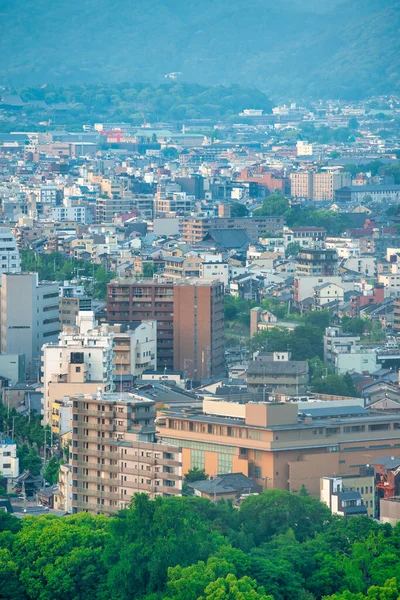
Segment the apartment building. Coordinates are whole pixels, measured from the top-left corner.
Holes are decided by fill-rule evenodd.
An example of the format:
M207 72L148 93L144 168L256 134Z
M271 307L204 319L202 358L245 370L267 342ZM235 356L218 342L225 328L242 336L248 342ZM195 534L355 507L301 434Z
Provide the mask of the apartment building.
M300 251L297 256L296 263L296 275L300 277L302 276L311 277L327 277L337 275L338 266L338 262L336 250L324 249L316 249L309 248Z
M218 281L211 282L198 280L190 282L183 281L174 286L173 336L174 370L184 372L186 377L195 381L220 375L224 372L224 343L223 339L224 325L224 285Z
M112 223L115 215L130 213L133 205L133 199L131 196L123 197L107 197L103 196L96 199L96 221L98 224L105 223Z
M309 172L294 172L290 174L290 192L292 197L296 198L313 199L313 173Z
M114 348L113 346L114 357L113 361L114 365L113 369L116 389L121 389L120 380L131 374L133 383L134 378L140 377L145 370L157 370L157 320L147 320L145 321L138 321L131 323L115 324L111 324L107 326L108 331L113 335Z
M182 446L182 462L183 474L193 467L203 468L211 477L220 473L241 472L251 477L265 489L280 489L299 492L303 484L311 494L318 497L320 490L320 478L324 476L356 475L359 471L359 466L369 464L383 455L400 456L399 434L400 426L399 415L370 412L359 406L340 406L326 407L324 403L252 403L242 404L204 399L202 408L182 409L171 409L163 412L157 421L158 435L161 441Z
M107 320L111 323L122 323L146 320L157 320L157 360L159 368L173 370L173 325L174 297L173 290L174 282L165 280L157 281L150 279L140 279L138 280L128 280L114 281L109 284L107 290Z
M0 273L21 273L21 263L20 256L15 237L10 228L0 227Z
M67 328L60 334L57 342L43 345L42 352L43 374L42 378L43 388L43 399L42 412L44 425L51 424L55 433L59 433L60 409L64 399L79 393L95 393L99 387L106 391L112 391L114 374L113 373L113 335L108 330L106 326L97 327L93 312L81 312L78 316L76 326Z
M204 261L201 257L194 254L188 253L185 257L181 256L165 256L164 261L164 274L167 278L174 279L180 279L189 277L192 278L199 278L201 274L201 271Z
M134 493L146 493L152 498L158 496L167 497L181 494L182 481L181 452L180 447L173 444L157 442L155 438L155 404L153 400L134 394L103 394L99 392L97 395L81 395L73 397L72 420L73 424L72 437L72 513L84 511L96 514L114 514L119 510L127 507Z
M182 238L184 242L189 244L201 242L210 229L244 229L247 233L253 242L257 242L259 238L266 232L275 233L282 230L285 224L285 217L263 217L220 218L185 217L182 221Z
M27 379L37 380L39 372L39 364L41 348L43 344L57 341L59 330L59 292L57 283L39 283L37 272L28 274L1 274L0 302L1 308L0 333L0 345L2 354L24 354Z
M313 194L312 199L318 201L333 201L335 196L335 191L343 187L351 185L351 175L348 173L320 172L322 173L313 173Z
M247 382L249 392L261 392L265 395L280 393L287 395L298 395L306 392L306 387L309 381L309 371L307 361L291 361L289 352L272 352L259 355L256 360L250 361L247 371Z
M184 192L167 192L166 187L162 185L159 185L154 200L154 210L155 216L166 216L172 213L181 215L190 214L194 207L195 201L195 197L191 195L188 195Z
M339 327L330 326L325 329L325 333L323 338L324 348L324 362L327 364L334 364L334 354L336 349L342 352L347 353L351 352L354 349L360 344L360 336L349 335L343 332L341 328Z
M223 363L223 284L218 281L183 279L178 281L141 279L114 281L108 285L107 296L107 318L110 323L122 323L140 320L157 320L157 365L159 369L187 371L189 378L213 376L222 372L221 367Z

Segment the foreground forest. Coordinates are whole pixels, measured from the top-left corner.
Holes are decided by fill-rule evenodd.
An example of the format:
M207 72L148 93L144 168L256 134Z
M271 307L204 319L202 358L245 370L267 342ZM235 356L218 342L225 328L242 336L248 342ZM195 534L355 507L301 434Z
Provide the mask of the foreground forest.
M380 525L365 517L349 519L333 518L325 505L310 497L304 489L298 494L272 490L248 498L239 510L224 502L215 505L207 500L190 497L150 500L144 495L137 495L132 502L132 507L111 518L83 513L67 517L50 516L17 518L0 511L0 598L14 600L170 600L295 600L363 600L370 597L379 600L397 600L400 595L400 526Z

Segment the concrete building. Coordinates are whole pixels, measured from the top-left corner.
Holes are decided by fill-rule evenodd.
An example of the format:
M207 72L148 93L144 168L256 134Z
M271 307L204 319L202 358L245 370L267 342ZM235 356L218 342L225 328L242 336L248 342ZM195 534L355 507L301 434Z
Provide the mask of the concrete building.
M79 393L94 393L100 387L106 391L113 391L113 337L105 325L97 328L93 312L81 312L78 317L76 327L67 328L61 333L57 342L52 344L45 344L42 350L43 372L43 419L44 425L51 423L55 432L59 434L59 411L65 397L70 397Z
M324 362L327 364L334 364L334 353L336 349L341 352L348 353L354 348L358 347L360 343L360 336L348 335L344 333L340 327L331 326L326 328L323 340L324 342Z
M313 144L309 144L309 143L305 141L299 140L296 144L296 148L297 156L312 156L313 154Z
M157 365L159 369L187 371L188 376L205 377L221 373L223 362L223 285L218 281L188 279L173 281L165 279L156 280L143 279L139 280L112 281L108 286L107 295L107 318L109 323L123 323L141 320L157 320Z
M247 373L247 378L248 390L251 392L263 392L268 400L268 395L279 393L289 395L295 395L304 394L309 381L308 366L307 361L291 361L289 352L272 352L259 355L256 360L249 362Z
M312 199L313 195L313 174L310 172L294 172L290 174L290 178L291 196L297 198Z
M78 316L79 312L88 311L92 311L92 299L85 294L84 286L74 284L65 281L63 285L59 287L59 299L60 321L61 330L65 326L71 327L76 325L76 320Z
M294 282L294 302L297 307L301 302L307 298L312 298L314 295L314 288L325 283L330 283L342 286L342 278L339 276L331 277L333 276L312 276L314 277L304 275L295 277Z
M139 321L128 324L114 324L108 326L108 331L112 333L114 346L113 349L114 355L113 366L115 385L115 389L120 389L119 381L121 377L132 374L133 378L141 377L145 370L157 370L157 321L153 320Z
M72 513L84 511L99 514L114 514L119 510L127 507L134 493L147 493L151 498L180 495L182 485L181 450L177 445L166 443L156 443L154 422L155 418L154 401L134 394L100 394L74 396L73 402L72 461Z
M28 379L38 379L40 352L43 344L57 341L59 330L59 295L57 283L39 283L37 273L31 274L2 274L0 297L1 313L0 336L2 354L25 354L26 375Z
M396 496L389 498L380 498L380 519L381 523L389 523L394 527L400 520L400 496Z
M311 495L320 497L320 478L326 476L359 475L359 466L371 463L387 452L399 458L398 435L400 424L400 415L375 413L349 403L340 407L324 407L324 403L306 403L306 409L302 409L295 403L250 403L244 404L204 399L202 408L172 408L162 413L157 422L158 435L163 442L177 444L182 447L182 462L183 474L193 467L204 468L211 477L220 473L241 472L249 476L265 489L280 489L298 492L304 484Z
M131 280L114 281L109 284L107 290L107 319L109 323L122 323L146 320L157 320L157 360L159 368L173 370L173 326L174 296L173 289L174 285L172 281L145 279Z
M125 197L101 197L96 199L96 221L98 224L105 223L112 223L115 216L121 214L126 214L131 212L133 204L133 199L130 195Z
M259 238L266 232L275 233L283 230L285 223L284 217L276 217L256 216L258 217L215 218L185 217L182 221L182 240L189 244L201 242L210 230L223 229L244 229L253 242L257 242Z
M20 256L15 237L10 228L0 227L0 274L5 273L12 273L17 274L21 272L21 263Z
M296 275L299 276L314 277L318 276L323 277L333 276L337 275L338 263L336 250L326 249L314 249L311 248L303 250L298 253L296 261Z
M19 460L17 456L17 445L12 440L5 438L0 438L0 473L6 478L15 478L19 476Z
M313 173L313 194L312 199L318 201L333 201L335 197L335 191L345 186L349 186L351 183L351 175L347 173L327 172Z
M327 282L320 285L314 287L314 305L316 310L323 310L328 307L333 302L343 302L344 296L344 288L334 283L329 283Z
M224 325L224 286L221 282L194 281L190 280L174 285L173 338L174 370L183 371L187 378L196 381L206 378L211 378L224 373L224 343L223 339Z
M365 515L367 515L367 510L360 492L345 488L342 477L323 477L321 480L321 490L320 497L321 501L327 504L332 513L332 514L347 517ZM371 479L373 486L373 475Z
M311 227L284 227L283 232L284 243L285 249L291 243L299 244L303 248L308 248L313 247L315 243L320 244L324 242L326 238L326 228L309 226Z

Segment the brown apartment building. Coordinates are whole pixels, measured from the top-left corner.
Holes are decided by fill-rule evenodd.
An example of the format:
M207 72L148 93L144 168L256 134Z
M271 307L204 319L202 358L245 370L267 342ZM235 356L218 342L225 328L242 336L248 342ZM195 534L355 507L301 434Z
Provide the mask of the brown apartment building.
M179 444L182 448L182 464L183 474L193 467L203 468L211 476L221 473L240 472L251 477L266 490L274 488L298 492L303 483L312 495L319 495L320 477L358 474L360 465L371 463L384 455L400 457L400 415L372 413L359 406L325 407L325 403L299 403L242 403L205 400L202 408L185 410L172 409L162 413L158 421L158 435L164 443Z
M113 514L127 506L135 493L148 493L150 497L180 495L182 484L181 461L181 449L169 443L157 443L155 439L155 418L154 401L137 395L120 393L101 394L100 392L96 395L84 395L72 397L72 509L73 513L84 511L96 514Z
M275 233L282 231L285 224L285 217L275 217L261 216L259 217L240 217L235 218L225 217L211 218L187 217L182 220L182 240L189 244L201 242L207 233L212 229L245 229L253 242L258 241L259 237L266 232Z
M108 285L107 296L107 320L112 323L152 319L157 321L157 369L179 370L185 373L187 378L196 380L222 374L224 370L223 330L224 324L223 299L223 284L218 281L207 281L192 279L185 279L180 281L145 279L114 281Z

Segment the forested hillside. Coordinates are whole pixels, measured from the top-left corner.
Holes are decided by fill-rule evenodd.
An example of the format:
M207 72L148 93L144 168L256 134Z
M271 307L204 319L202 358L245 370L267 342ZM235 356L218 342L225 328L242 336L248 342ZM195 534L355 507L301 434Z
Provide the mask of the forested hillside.
M379 600L396 600L400 594L400 548L400 527L382 526L365 517L348 519L332 518L326 506L308 496L303 488L299 494L273 490L248 498L238 510L225 503L214 505L207 500L190 497L150 500L144 495L135 496L133 507L111 518L83 513L67 517L26 517L21 521L0 511L0 598L10 600L318 600L363 600L370 597Z
M55 2L48 0L3 0L0 5L1 34L0 39L1 64L0 81L17 85L58 84L134 81L159 82L170 72L180 72L183 81L211 84L239 83L258 87L275 99L282 97L302 98L310 96L345 98L360 98L368 95L389 93L400 90L399 3L392 0L334 0L330 2L311 0L234 0L151 0L147 2L136 0L75 0Z

